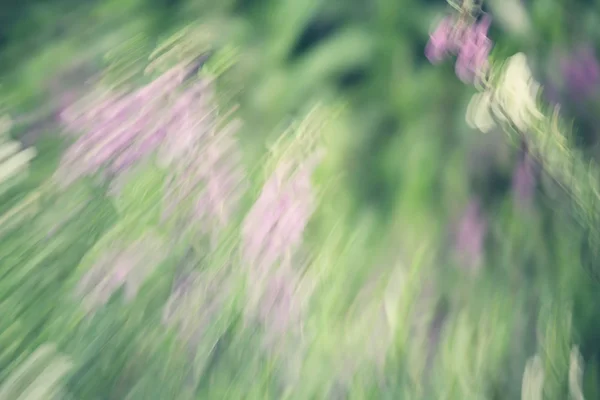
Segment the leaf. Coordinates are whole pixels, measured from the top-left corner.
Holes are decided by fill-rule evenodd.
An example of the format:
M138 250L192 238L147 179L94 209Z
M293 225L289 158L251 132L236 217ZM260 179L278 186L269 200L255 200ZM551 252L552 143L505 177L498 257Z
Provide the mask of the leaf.
M133 224L132 227L137 224L150 225L158 223L161 211L162 205L164 183L167 172L157 167L152 163L147 163L134 170L126 177L127 181L124 185L122 193L117 196L115 200L115 205L121 217L128 222L121 222L121 226L128 224Z
M60 380L69 372L72 367L72 363L65 357L58 354L54 345L48 344L44 344L31 354L6 380L0 388L0 400L34 400L51 399L50 394L54 392Z

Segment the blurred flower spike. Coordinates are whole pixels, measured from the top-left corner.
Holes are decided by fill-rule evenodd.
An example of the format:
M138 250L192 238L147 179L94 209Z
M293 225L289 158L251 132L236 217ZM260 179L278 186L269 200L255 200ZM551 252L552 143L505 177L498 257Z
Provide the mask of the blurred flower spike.
M96 173L103 167L107 168L109 173L118 173L158 148L170 131L173 124L177 125L186 116L178 114L179 108L172 105L169 96L183 81L186 75L186 69L178 65L151 83L130 94L106 93L101 97L85 103L76 103L61 114L61 119L67 129L83 135L66 151L57 174L61 183L68 184L83 176Z
M167 220L173 217L183 217L181 223L187 226L191 222L200 222L202 233L211 234L212 243L216 244L217 236L225 226L231 222L241 199L247 187L245 180L246 174L241 165L241 156L235 134L241 123L236 120L227 122L223 128L218 127L219 121L211 115L205 115L205 124L208 131L204 134L202 144L184 143L181 147L184 152L173 158L174 163L169 171L169 178L165 195L165 208L163 214L163 220ZM189 209L185 208L185 204L191 201L192 207Z
M162 160L167 164L182 153L197 149L198 140L206 131L205 117L213 111L211 81L206 79L195 80L189 85L185 85L193 76L198 67L197 62L183 62L172 67L148 84L130 93L122 93L112 90L99 89L64 110L59 118L69 132L75 132L80 135L63 156L57 175L59 182L67 185L81 177L102 171L111 176L119 175L133 165L160 149Z
M486 36L491 23L491 19L485 14L480 20L471 23L453 16L446 16L432 33L424 53L431 62L436 64L442 61L449 55L457 55L456 68L456 74L464 83L474 83L481 79L487 73L489 66L488 58L492 47L492 41Z
M265 184L259 197L244 221L243 229L244 252L246 261L263 271L268 269L277 261L289 261L293 252L301 243L304 230L315 208L315 197L311 182L311 176L316 163L312 161L295 169L293 164L286 162L281 163L272 176Z
M597 91L600 85L600 64L595 54L594 49L590 46L582 46L568 56L562 59L560 65L568 93L575 99L587 99Z
M294 252L301 243L304 230L316 207L317 199L317 192L312 184L313 172L323 159L325 154L325 148L321 137L325 125L331 121L332 117L324 107L318 106L312 109L300 123L293 124L290 128L273 146L265 163L268 176L259 196L243 222L242 232L244 257L247 262L261 270L267 269L277 262L289 263Z
M487 223L484 217L480 206L478 200L473 200L468 205L459 222L456 233L455 245L459 261L465 267L472 270L476 270L480 267L484 257L484 248L487 231Z

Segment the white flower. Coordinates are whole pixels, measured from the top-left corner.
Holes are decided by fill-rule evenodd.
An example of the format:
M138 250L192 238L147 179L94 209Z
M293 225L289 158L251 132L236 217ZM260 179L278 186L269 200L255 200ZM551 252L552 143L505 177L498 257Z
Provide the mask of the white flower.
M494 99L492 106L495 115L499 118L504 120L508 120L517 128L522 131L526 131L536 119L540 119L544 116L538 109L536 103L537 96L540 86L532 77L525 55L522 53L517 53L509 59L494 94Z
M466 120L469 126L486 133L495 127L495 123L491 113L491 100L492 96L488 91L483 93L474 95L469 104L467 110Z
M468 107L466 118L468 125L483 132L489 132L495 125L495 120L507 122L522 132L527 131L533 123L544 117L537 107L536 101L540 86L533 78L525 57L524 53L517 53L508 60L496 87L488 89L482 93L474 95Z

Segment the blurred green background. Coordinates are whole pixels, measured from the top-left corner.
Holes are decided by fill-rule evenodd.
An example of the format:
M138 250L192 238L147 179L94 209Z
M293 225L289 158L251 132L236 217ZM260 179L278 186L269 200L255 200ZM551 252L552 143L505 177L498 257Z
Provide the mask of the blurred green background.
M434 23L450 9L445 1L387 0L222 0L218 2L186 0L57 0L3 2L0 13L0 93L2 112L13 117L10 139L37 150L25 176L0 194L0 400L55 399L562 399L600 399L600 322L597 243L590 238L596 220L577 214L569 184L564 192L541 161L534 165L534 193L527 202L519 198L514 182L524 147L498 129L485 135L470 128L465 119L467 106L476 89L457 80L451 61L433 67L423 53ZM66 97L85 91L86 81L100 72L108 84L141 83L152 50L186 26L193 26L184 36L213 55L202 69L216 75L217 104L225 110L239 104L234 114L244 122L238 136L251 189L243 204L247 212L264 182L262 167L268 146L280 138L291 121L302 120L314 104L321 104L317 118L326 125L320 134L329 152L314 177L322 200L303 237L312 262L306 273L319 278L298 340L266 350L260 345L264 330L244 320L244 270L228 261L231 240L224 236L216 253L190 239L170 250L131 303L119 292L94 316L86 315L73 292L96 255L150 228L137 217L155 205L140 192L162 193L161 174L146 166L116 201L107 188L90 177L61 192L48 183L71 139L56 120ZM593 79L585 84L593 89L586 96L574 89L562 65L579 46L600 44L600 1L488 0L483 6L492 16L493 60L499 62L517 52L525 52L535 77L543 86L541 103L561 105L562 124L574 131L570 145L584 166L597 158L598 84ZM161 323L161 314L184 263L211 281L225 279L233 286L216 316L209 318L202 337L191 345ZM193 321L221 289L183 313ZM585 174L582 185L593 185ZM236 237L236 226L225 234Z

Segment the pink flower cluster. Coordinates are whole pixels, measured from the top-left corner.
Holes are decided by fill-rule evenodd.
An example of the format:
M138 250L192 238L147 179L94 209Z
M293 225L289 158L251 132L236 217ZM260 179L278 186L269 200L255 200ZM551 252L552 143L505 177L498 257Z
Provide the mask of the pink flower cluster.
M492 46L492 42L487 36L487 32L491 23L491 19L485 15L479 22L471 24L467 24L463 21L458 20L452 16L448 16L442 20L438 26L431 35L425 51L427 58L433 63L438 63L445 59L448 55L456 54L457 58L455 70L458 77L465 83L472 83L479 77L486 72L489 66L488 59Z
M203 98L203 94L206 88L205 84L197 84L179 94L177 90L188 76L189 66L176 66L149 84L129 94L105 92L97 96L74 103L60 114L59 118L68 130L81 133L80 137L66 152L61 161L61 165L57 173L63 183L68 184L82 176L94 174L103 168L110 174L119 173L162 146L174 147L176 143L182 143L179 147L189 147L190 141L199 136L198 127L201 120L200 116L205 115L207 105Z
M269 268L278 261L284 261L301 242L304 230L313 212L315 200L311 183L311 175L315 166L315 162L307 163L294 171L292 163L283 162L277 168L274 174L264 186L261 194L247 216L243 224L243 236L245 260L250 264L262 270Z
M265 330L266 345L271 346L280 342L287 333L297 333L301 326L304 307L309 298L311 289L300 283L302 279L292 262L292 258L296 253L303 239L304 231L316 206L316 201L311 181L311 175L322 155L318 153L300 165L286 161L281 162L264 186L260 195L243 222L242 241L242 250L245 262L249 266L248 277L249 301L248 312L252 320L258 322Z
M203 233L215 232L229 222L240 198L244 174L239 165L240 159L234 134L239 124L233 122L221 129L215 102L212 83L206 80L188 82L191 66L177 66L166 72L151 83L129 94L106 93L101 97L92 97L91 101L75 103L61 113L61 120L68 129L82 134L64 155L58 173L61 182L68 184L81 177L104 171L112 178L119 178L126 169L152 154L156 154L159 163L169 171L169 179L165 199L165 218L170 218L176 210L184 220L185 228L191 227L190 223L202 220ZM119 179L113 179L113 186L119 186Z
M204 136L202 145L195 151L178 157L171 169L164 200L165 204L163 219L173 218L184 230L188 228L190 222L201 221L201 230L203 234L210 234L213 245L216 245L217 233L231 221L246 188L244 171L241 167L241 155L237 146L237 142L233 135L239 124L235 120L220 130L217 126L217 121L207 121L213 118L209 115L205 124L210 127L210 132ZM191 201L191 207L188 211L184 205Z

